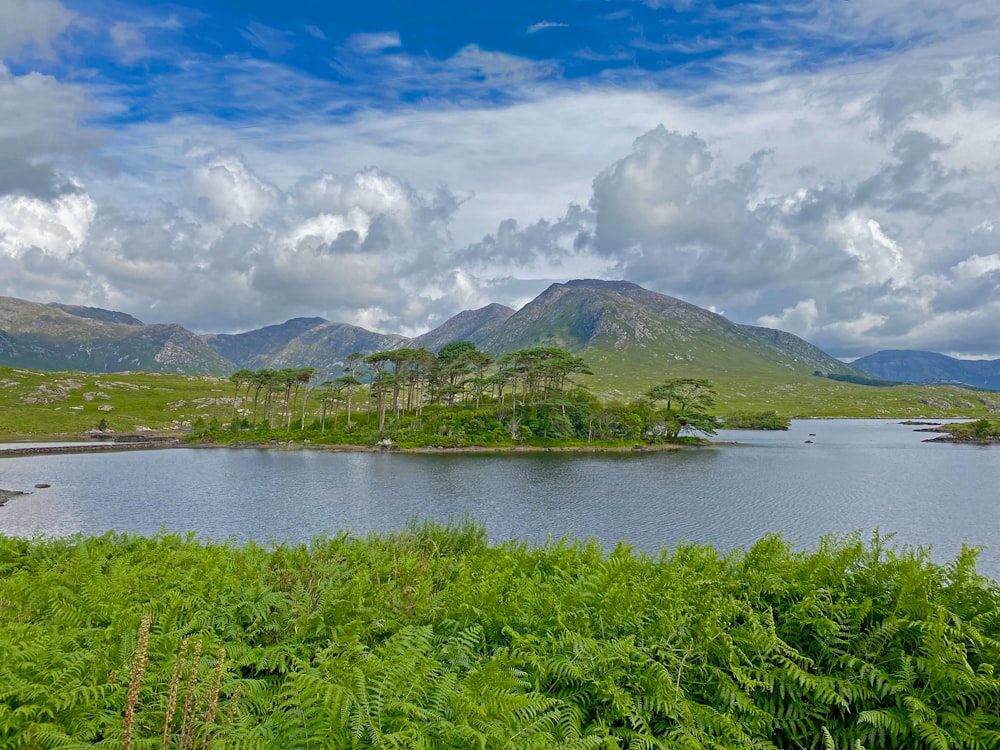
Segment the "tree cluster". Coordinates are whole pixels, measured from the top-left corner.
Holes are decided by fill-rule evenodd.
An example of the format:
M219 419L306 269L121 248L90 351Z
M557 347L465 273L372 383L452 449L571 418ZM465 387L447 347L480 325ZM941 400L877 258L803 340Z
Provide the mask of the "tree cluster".
M612 443L673 441L685 435L713 434L715 427L713 387L705 380L685 378L667 380L648 391L643 398L628 403L601 401L575 380L592 372L582 359L558 347L540 346L510 352L496 358L466 340L445 345L436 355L426 349L405 348L348 356L342 376L314 385L315 373L311 368L248 371L234 373L234 406L229 435L293 430L293 415L299 416L297 428L302 437L321 441L364 444L389 439L408 446L429 445L452 447L474 444L491 445L556 441ZM221 430L209 430L212 439L224 438Z

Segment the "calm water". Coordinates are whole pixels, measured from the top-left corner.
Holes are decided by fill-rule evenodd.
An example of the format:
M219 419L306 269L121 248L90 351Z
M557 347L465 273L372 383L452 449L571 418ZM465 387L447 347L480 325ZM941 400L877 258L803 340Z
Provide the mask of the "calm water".
M622 539L649 552L686 540L710 543L722 549L748 545L767 532L779 531L801 546L811 546L823 533L880 529L897 533L897 541L932 545L935 559L951 559L964 540L987 547L980 559L980 571L1000 579L1000 449L920 442L929 436L891 421L826 420L796 422L788 433L742 432L721 434L719 440L739 440L743 445L637 455L386 455L363 453L284 452L246 449L180 450L0 459L0 488L26 490L41 482L53 485L0 507L0 533L61 535L74 532L99 533L112 529L152 534L163 528L216 539L306 541L323 532L400 529L411 516L442 520L468 512L485 525L492 540L514 538L543 541L549 536L596 537L609 546Z

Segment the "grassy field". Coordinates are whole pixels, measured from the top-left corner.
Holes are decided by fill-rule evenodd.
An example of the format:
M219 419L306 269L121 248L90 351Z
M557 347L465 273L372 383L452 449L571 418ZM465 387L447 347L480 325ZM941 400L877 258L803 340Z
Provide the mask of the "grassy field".
M200 419L229 418L232 410L232 386L227 379L210 376L194 376L145 373L124 373L103 374L75 372L48 372L0 367L0 438L32 438L82 435L95 428L105 419L106 426L118 432L133 432L145 429L183 433L188 425Z
M140 373L101 374L0 368L0 438L14 439L81 436L104 422L106 427L119 433L149 430L185 434L198 420L227 422L233 414L233 385L224 377ZM876 387L851 384L812 376L725 373L710 378L718 393L716 413L773 410L786 417L928 418L985 416L1000 411L1000 394L974 391L950 386L908 386ZM665 377L692 376L686 371L639 366L626 372L611 371L599 361L593 363L595 375L576 378L600 397L631 400ZM307 411L309 422L320 412L318 403L311 403Z
M758 362L746 367L743 359L738 370L724 359L699 358L708 369L690 362L665 360L654 353L631 357L627 367L622 365L618 354L592 350L586 353L585 359L594 372L593 376L577 379L602 398L631 399L641 394L652 385L668 378L686 377L707 378L717 389L717 413L774 410L785 417L844 417L867 418L894 417L976 417L1000 411L1000 393L982 392L951 386L923 386L903 385L887 387L873 387L815 377L804 370L783 372L781 367Z

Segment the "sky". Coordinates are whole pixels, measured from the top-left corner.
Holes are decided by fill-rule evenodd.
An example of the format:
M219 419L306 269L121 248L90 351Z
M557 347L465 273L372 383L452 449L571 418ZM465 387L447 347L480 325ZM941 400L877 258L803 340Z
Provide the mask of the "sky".
M514 0L493 4L411 0L155 3L126 0L0 0L0 295L123 310L147 322L178 322L197 332L239 332L305 315L415 336L460 311L498 302L518 308L555 282L579 278L625 279L719 312L735 322L783 328L847 360L882 349L926 349L963 357L1000 358L1000 19L994 0L715 0Z

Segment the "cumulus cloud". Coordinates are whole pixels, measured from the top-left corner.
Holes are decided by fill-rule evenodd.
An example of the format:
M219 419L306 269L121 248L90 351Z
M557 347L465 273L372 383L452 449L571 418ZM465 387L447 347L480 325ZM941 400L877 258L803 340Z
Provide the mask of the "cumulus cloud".
M451 246L446 227L457 203L445 192L420 193L398 178L373 168L345 176L323 173L303 177L286 191L265 183L238 156L198 155L180 181L191 186L188 200L146 211L142 216L125 214L111 207L99 208L84 190L49 200L10 195L0 200L0 257L10 271L3 286L16 283L19 295L39 299L65 299L126 308L151 321L178 321L201 330L229 330L271 323L297 315L324 315L339 321L364 323L383 330L412 330L451 294L458 301L470 300L468 277L429 268L426 259ZM71 278L86 280L67 295Z
M100 135L94 131L80 128L77 123L91 108L84 91L79 86L58 82L55 78L37 73L15 76L0 63L0 195L17 193L43 198L50 198L66 192L75 192L78 188L58 168L60 163L88 159L94 146L100 142Z
M0 59L10 59L26 51L45 57L53 56L52 41L63 33L75 20L76 16L57 0L1 0L0 5Z
M606 276L619 276L709 307L723 308L735 319L789 330L847 357L913 340L937 350L973 350L969 342L988 339L978 334L966 335L964 344L939 338L958 327L954 320L978 320L979 311L1000 292L1000 258L992 223L982 223L975 231L963 230L968 214L997 209L997 202L963 195L967 170L944 167L950 146L920 131L905 130L890 142L887 160L853 182L821 183L777 193L762 180L772 154L760 151L743 161L722 160L698 134L674 132L660 126L637 138L630 153L597 174L587 208L572 206L560 220L539 222L523 228L510 221L465 251L484 268L506 259L512 265L538 266L542 259L562 258L569 268L594 255L608 261ZM948 248L926 248L927 236L950 243ZM952 321L948 327L928 323L936 317ZM1000 331L1000 323L989 323L988 330ZM875 125L871 137L882 138Z

